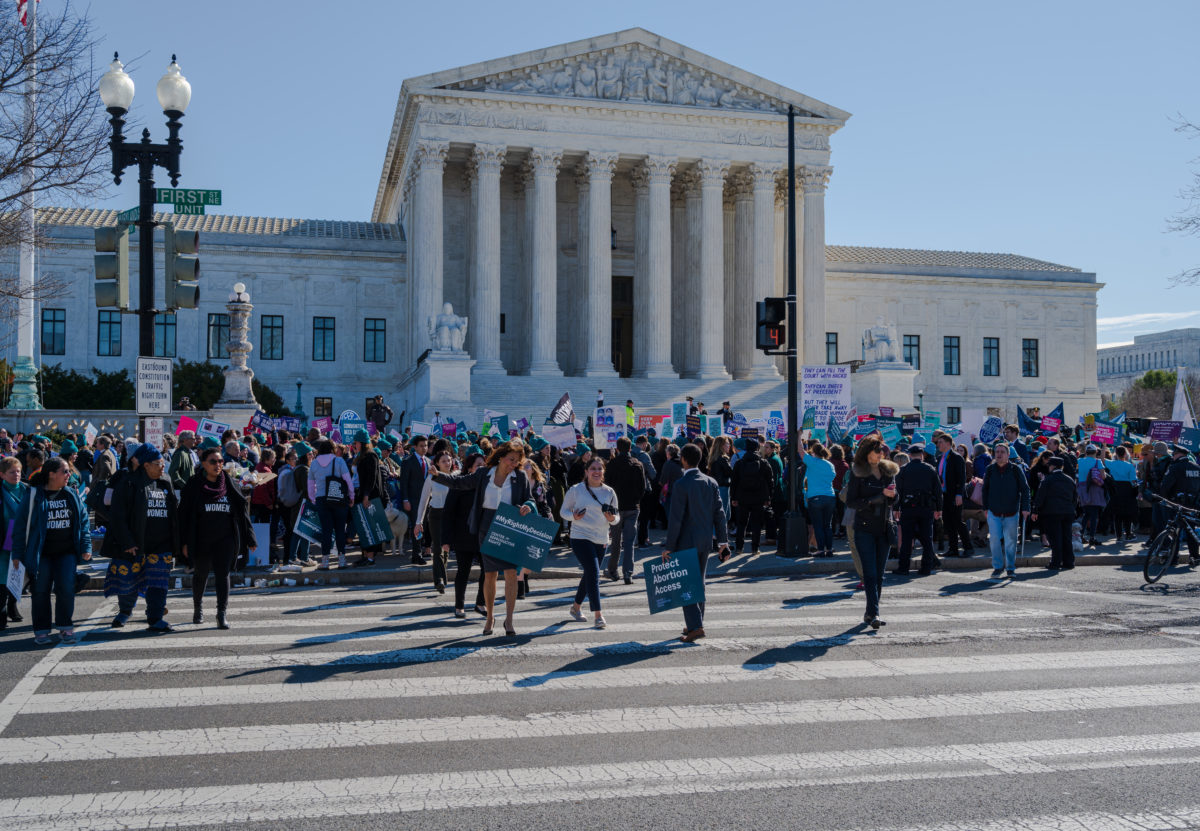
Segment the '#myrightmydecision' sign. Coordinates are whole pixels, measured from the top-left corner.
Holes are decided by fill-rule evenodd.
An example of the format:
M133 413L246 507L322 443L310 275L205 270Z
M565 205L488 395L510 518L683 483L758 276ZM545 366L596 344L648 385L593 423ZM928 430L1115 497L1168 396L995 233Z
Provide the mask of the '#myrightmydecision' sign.
M559 525L551 520L545 519L532 512L522 517L518 508L503 502L498 508L480 549L483 554L511 564L518 569L525 568L538 573L545 567L546 559Z
M145 357L138 357L136 376L136 407L138 416L169 415L172 411L172 363L170 359Z

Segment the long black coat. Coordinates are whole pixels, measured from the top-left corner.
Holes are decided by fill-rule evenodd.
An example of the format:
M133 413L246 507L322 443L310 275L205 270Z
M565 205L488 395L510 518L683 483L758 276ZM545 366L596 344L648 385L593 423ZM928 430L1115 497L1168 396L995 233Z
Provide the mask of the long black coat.
M143 553L164 553L145 551L145 532L148 501L146 491L152 484L143 467L120 478L114 489L111 506L106 510L110 519L106 534L105 552L114 559L129 560L128 549L137 548ZM178 504L169 480L164 477L158 480L165 492L172 543L171 555L180 554L180 529ZM107 545L109 536L113 541L112 545Z
M206 473L202 470L193 475L183 489L180 501L180 533L182 544L187 547L189 555L196 550L197 529L204 516L202 489L206 480ZM226 493L229 500L232 514L235 519L234 525L236 537L231 556L240 556L246 554L250 548L257 548L257 542L250 522L248 501L242 493L239 486L228 473L222 471L221 475L226 476Z

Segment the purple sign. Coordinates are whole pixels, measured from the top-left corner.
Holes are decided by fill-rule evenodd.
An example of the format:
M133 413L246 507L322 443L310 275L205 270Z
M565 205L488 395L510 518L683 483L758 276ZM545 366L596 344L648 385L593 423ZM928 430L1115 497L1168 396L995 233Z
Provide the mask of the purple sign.
M1155 421L1150 425L1149 438L1152 441L1174 442L1178 440L1183 428L1183 423L1179 421Z
M324 417L320 418L316 418L311 420L311 425L320 431L324 435L329 435L333 429L333 421L331 417Z

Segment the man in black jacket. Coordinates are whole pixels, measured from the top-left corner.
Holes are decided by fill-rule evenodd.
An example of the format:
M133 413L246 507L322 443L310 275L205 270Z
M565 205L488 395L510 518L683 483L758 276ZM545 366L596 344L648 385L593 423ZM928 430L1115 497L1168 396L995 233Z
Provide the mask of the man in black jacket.
M1200 466L1190 458L1188 450L1177 443L1170 447L1172 454L1172 460L1162 480L1161 493L1167 500L1189 507L1200 507ZM1194 565L1200 553L1200 548L1190 535L1186 535L1191 560Z
M1068 570L1074 568L1074 556L1071 527L1075 519L1079 500L1075 480L1065 473L1063 458L1055 456L1050 458L1047 463L1050 471L1042 480L1033 501L1031 517L1045 533L1051 548L1050 569L1060 569Z
M1028 481L1022 468L1010 462L1010 452L1007 444L999 443L994 448L995 459L987 468L983 477L982 494L982 505L987 517L993 568L992 579L999 579L1002 567L1006 569L1008 578L1014 576L1016 565L1016 552L1020 534L1020 522L1030 514L1030 491Z
M909 447L910 461L902 467L896 477L898 514L900 526L900 546L898 566L894 573L905 576L909 573L914 540L919 541L923 550L919 574L926 575L942 565L933 550L932 537L934 520L941 516L942 494L940 481L934 467L924 461L924 446L918 443Z
M750 530L752 554L758 554L765 509L770 503L772 493L773 471L771 464L758 455L758 442L753 439L746 439L744 456L734 465L730 490L731 506L735 511L738 518L736 525L735 552L740 553L743 547L746 531Z
M402 502L402 508L409 518L409 528L413 529L416 524L416 511L424 483L430 469L430 464L426 457L427 439L423 436L414 436L409 443L410 454L404 458L400 468L399 489ZM422 542L413 537L411 563L424 566L428 562L422 554Z
M959 556L959 539L963 540L962 556L971 556L973 552L968 532L962 520L963 493L966 483L966 468L964 459L954 450L953 440L947 433L938 433L935 437L935 442L939 456L936 468L941 483L942 497L942 516L944 529L949 541L949 548L947 556Z
M640 462L631 456L631 441L623 436L616 441L616 453L609 461L605 470L605 483L615 490L618 498L619 522L611 528L611 551L606 574L610 580L617 580L618 562L621 567L625 584L632 584L634 567L634 545L638 530L638 521L641 500L651 488L646 471Z

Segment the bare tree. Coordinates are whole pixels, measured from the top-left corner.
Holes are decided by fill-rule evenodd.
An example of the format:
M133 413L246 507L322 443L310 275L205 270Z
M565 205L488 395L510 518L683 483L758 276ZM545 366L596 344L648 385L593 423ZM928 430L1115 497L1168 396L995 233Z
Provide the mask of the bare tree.
M1170 219L1168 227L1171 231L1195 236L1200 235L1200 156L1192 160L1192 164L1198 167L1192 171L1190 185L1180 192L1179 196L1185 203L1186 207ZM1193 266L1170 278L1172 285L1200 285L1200 266ZM1193 123L1180 116L1177 120L1175 129L1192 140L1200 135L1200 126Z
M15 13L0 14L0 249L21 244L26 233L21 222L21 210L29 198L46 194L75 204L105 189L109 134L101 103L95 91L94 40L90 21L86 15L77 15L68 2L56 11L52 6L38 11L35 47L28 49L25 29ZM15 279L0 276L0 297L13 297L19 292ZM27 117L28 80L32 77L36 91L36 116Z

